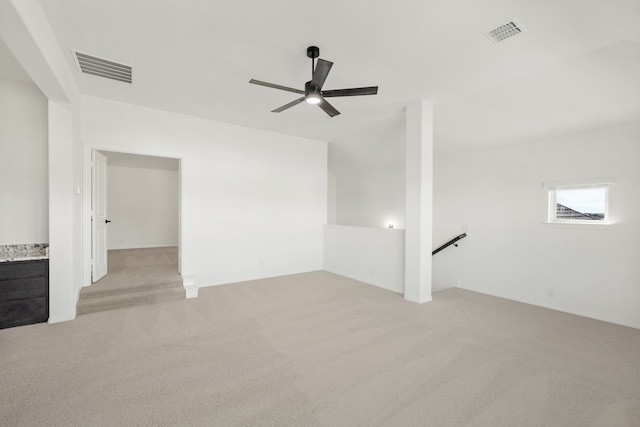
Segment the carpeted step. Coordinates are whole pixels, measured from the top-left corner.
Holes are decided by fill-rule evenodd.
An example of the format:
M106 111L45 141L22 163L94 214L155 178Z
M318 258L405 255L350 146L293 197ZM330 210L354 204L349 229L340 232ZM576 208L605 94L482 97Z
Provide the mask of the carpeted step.
M176 288L183 289L182 278L176 274L168 277L159 275L155 277L141 275L138 277L131 275L122 277L115 273L110 273L110 275L95 284L91 286L82 288L80 292L80 300L92 298L97 298L130 293L135 293L155 290L169 288Z
M185 291L183 287L172 284L168 287L161 284L142 289L138 288L130 291L106 292L82 296L77 306L77 315L104 311L127 307L153 304L161 302L183 299L185 298Z
M182 299L186 297L181 276L178 272L178 247L162 247L160 248L148 248L113 250L108 251L108 274L90 286L81 289L77 310L78 314L84 314L132 306L152 304L163 301Z
M173 265L177 267L178 263L178 252L177 247L163 247L159 248L130 249L108 250L108 262L110 271L115 271L130 267L162 265Z

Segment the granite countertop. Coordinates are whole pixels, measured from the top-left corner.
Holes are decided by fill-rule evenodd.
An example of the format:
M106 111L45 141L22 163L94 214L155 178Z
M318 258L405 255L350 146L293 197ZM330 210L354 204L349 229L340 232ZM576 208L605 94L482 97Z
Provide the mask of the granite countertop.
M41 243L39 244L24 244L0 245L0 262L24 261L31 260L40 260L49 258L48 243Z

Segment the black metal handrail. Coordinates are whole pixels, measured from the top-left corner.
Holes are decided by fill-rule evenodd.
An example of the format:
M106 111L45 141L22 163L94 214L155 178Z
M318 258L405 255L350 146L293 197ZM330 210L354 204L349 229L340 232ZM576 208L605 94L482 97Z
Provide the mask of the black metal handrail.
M466 233L462 233L441 246L432 252L432 256L446 248L452 245L458 246L456 242L457 242L468 235Z

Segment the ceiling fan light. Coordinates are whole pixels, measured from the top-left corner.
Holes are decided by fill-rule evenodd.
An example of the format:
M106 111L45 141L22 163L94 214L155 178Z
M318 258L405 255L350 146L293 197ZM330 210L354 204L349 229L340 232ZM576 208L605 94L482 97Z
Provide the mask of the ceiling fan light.
M305 102L309 104L316 105L320 103L321 102L321 98L320 94L311 92L313 93L308 93L305 97Z

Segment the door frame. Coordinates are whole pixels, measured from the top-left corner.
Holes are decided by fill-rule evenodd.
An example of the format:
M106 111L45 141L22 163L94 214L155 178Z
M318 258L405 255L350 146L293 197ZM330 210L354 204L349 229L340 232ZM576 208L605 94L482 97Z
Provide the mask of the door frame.
M161 157L175 159L179 161L178 174L179 187L178 192L178 273L182 276L181 272L183 271L182 264L183 204L183 199L182 195L184 190L182 174L183 168L182 157L178 157L167 153L157 152L129 151L122 150L116 147L96 146L92 146L85 144L83 148L82 158L83 176L83 187L85 190L82 195L82 278L81 282L83 287L91 286L92 282L91 280L92 276L91 270L92 266L92 226L91 222L92 210L91 201L92 203L92 151L99 151L118 152L116 153Z
M92 259L91 282L95 283L108 273L107 240L107 211L108 207L107 202L107 174L108 160L106 155L98 150L92 150L92 183L91 187L92 195L91 229L92 241Z

